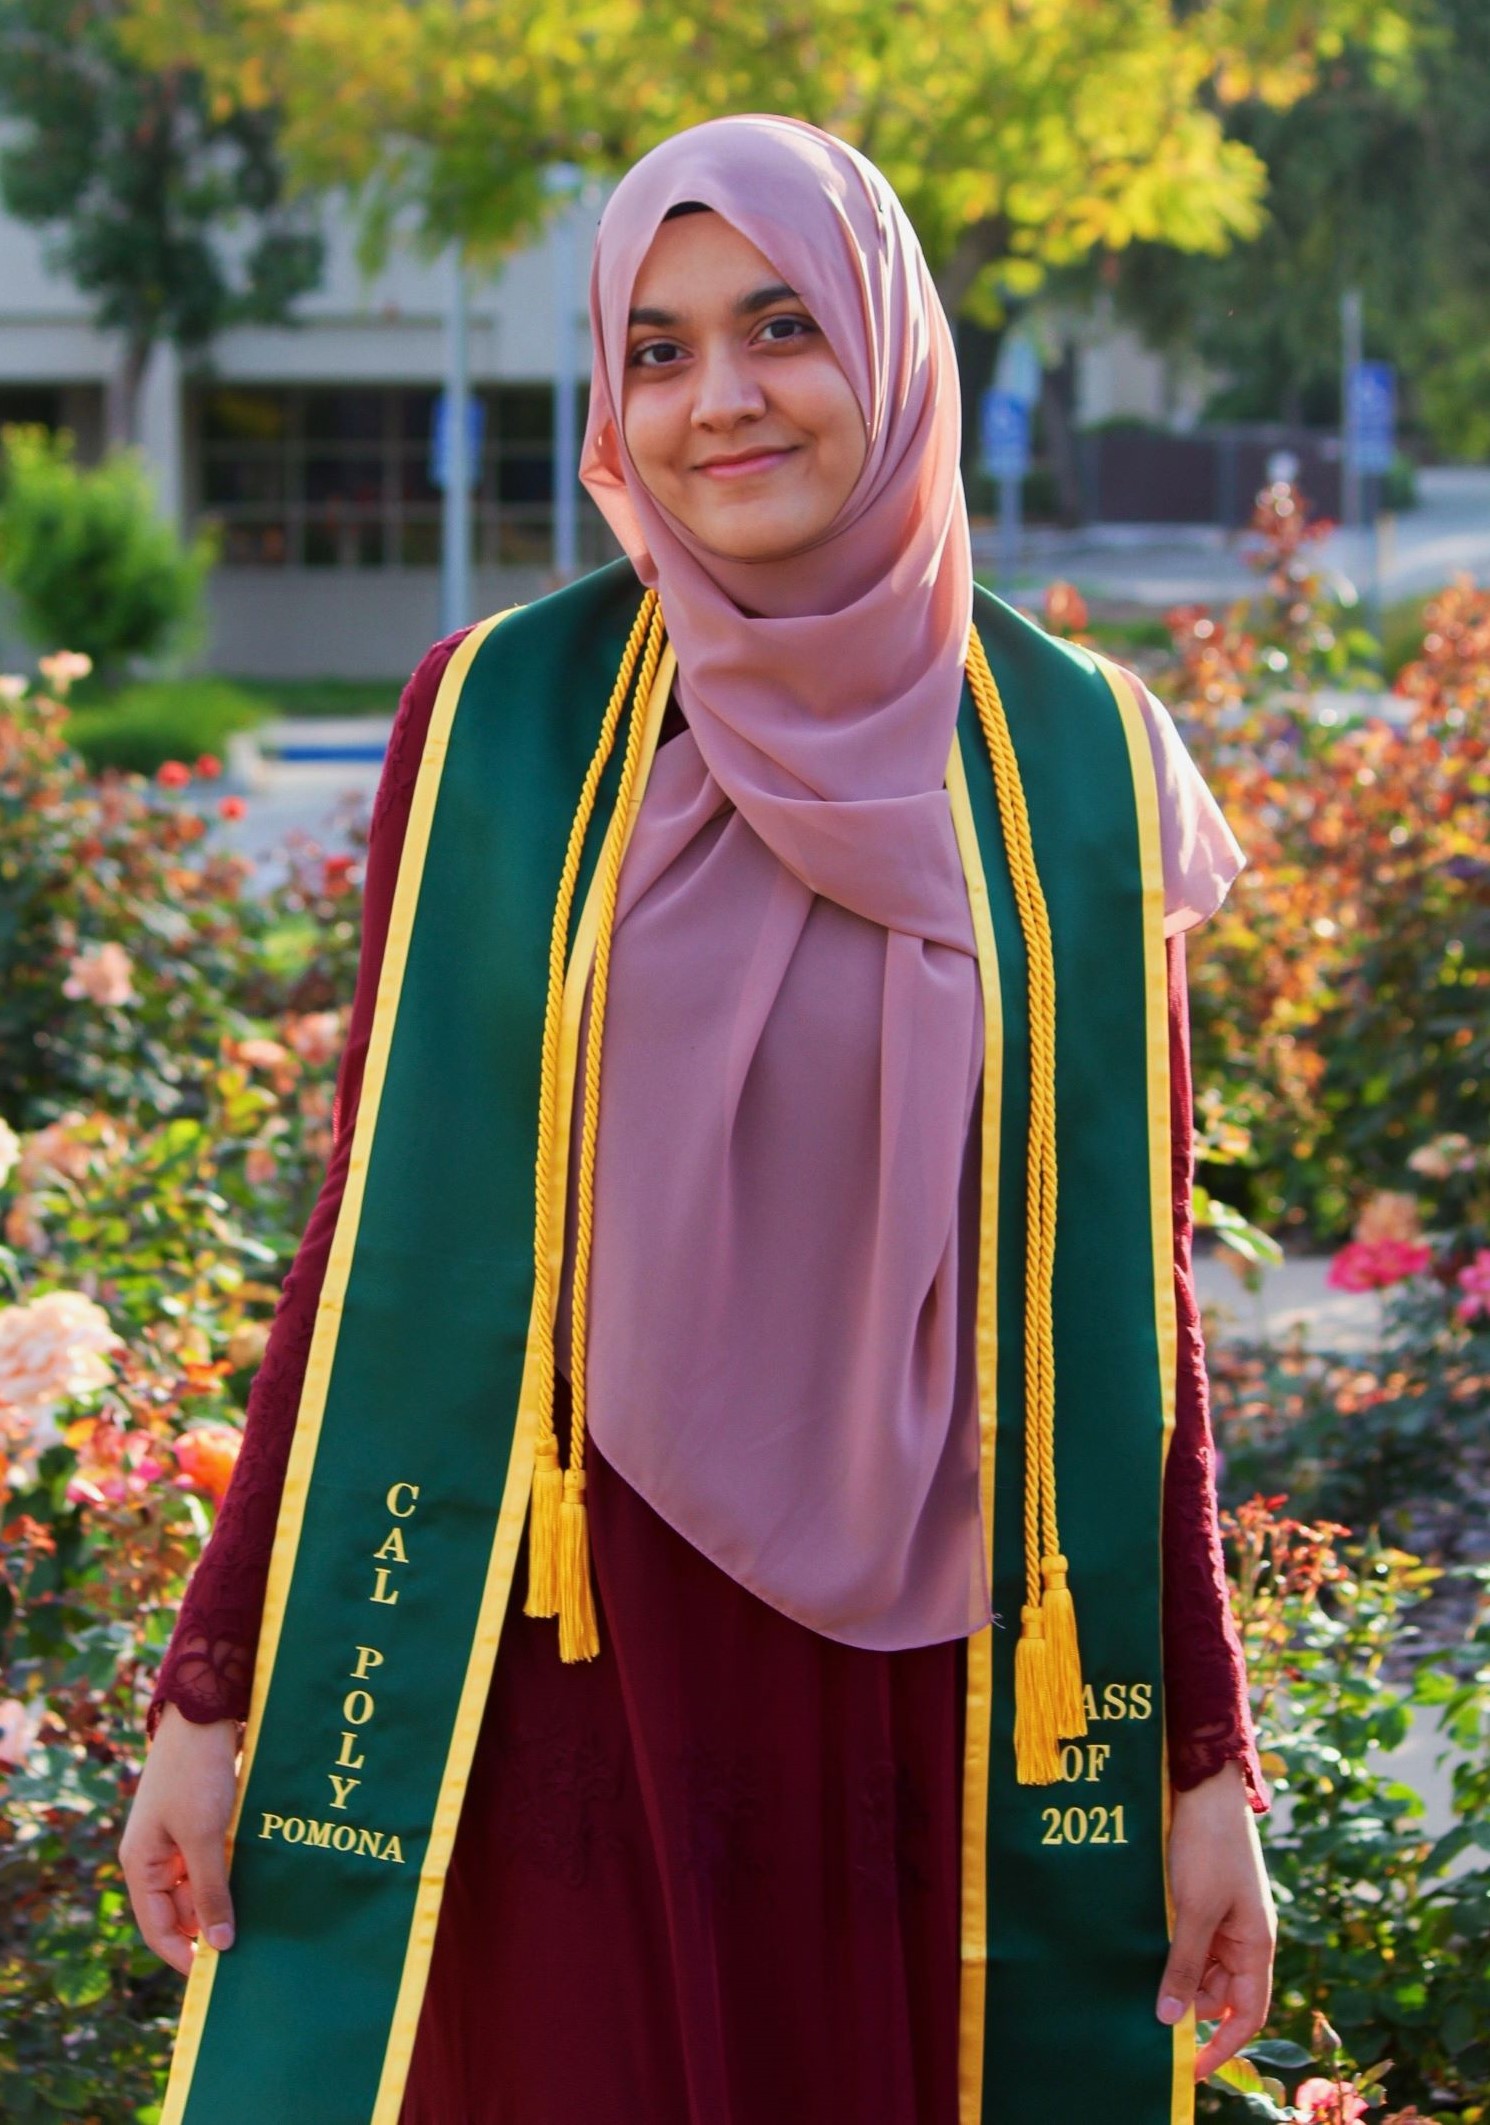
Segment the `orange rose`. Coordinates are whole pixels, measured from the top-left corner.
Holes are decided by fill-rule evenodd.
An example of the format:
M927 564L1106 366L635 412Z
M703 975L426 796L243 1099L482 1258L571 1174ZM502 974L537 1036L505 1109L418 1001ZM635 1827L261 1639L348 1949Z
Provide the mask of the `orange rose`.
M195 1488L205 1492L219 1504L227 1490L242 1443L242 1433L225 1423L209 1421L191 1427L175 1439L173 1447L181 1472Z

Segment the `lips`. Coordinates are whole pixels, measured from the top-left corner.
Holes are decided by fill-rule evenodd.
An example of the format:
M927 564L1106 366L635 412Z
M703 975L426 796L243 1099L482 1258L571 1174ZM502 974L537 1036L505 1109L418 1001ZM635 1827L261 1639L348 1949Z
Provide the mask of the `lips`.
M792 453L793 446L784 446L777 449L753 452L747 455L730 459L718 459L701 464L695 469L713 478L724 479L749 477L772 470Z

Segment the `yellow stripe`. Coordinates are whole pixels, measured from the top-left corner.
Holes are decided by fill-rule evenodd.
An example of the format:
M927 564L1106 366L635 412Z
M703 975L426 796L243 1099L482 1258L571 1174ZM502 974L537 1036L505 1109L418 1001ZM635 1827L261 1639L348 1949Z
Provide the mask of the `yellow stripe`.
M441 680L426 739L399 867L345 1185L317 1312L271 1555L248 1716L227 1843L229 1865L279 1644L331 1377L342 1308L352 1264L374 1134L444 758L460 692L473 660L488 635L514 607L474 626L455 650ZM160 2125L178 2125L186 2107L209 2004L218 1955L204 1944L196 1951L181 2014Z
M524 1377L506 1482L465 1679L453 1727L428 1847L422 1869L400 1985L370 2125L398 2125L436 1932L442 1894L514 1576L531 1487L534 1446L532 1369L537 1325L530 1321ZM560 1052L554 1169L555 1214L551 1228L561 1262L570 1127L582 1005L598 926L600 885L604 874L603 848L583 907L566 976ZM647 708L636 788L626 818L612 815L604 847L619 833L628 844L651 767L676 664L670 649L660 662ZM552 1286L557 1304L559 1278L556 1268Z
M1098 662L1119 706L1128 747L1137 809L1142 870L1150 1172L1156 1334L1162 1400L1161 1515L1163 1476L1174 1431L1178 1344L1174 1283L1174 1264L1170 1062L1163 864L1157 784L1145 716L1131 676L1099 657ZM1193 2009L1174 2030L1170 2125L1192 2125L1195 2106L1194 2074L1195 2024ZM1166 1746L1161 1754L1165 1905L1169 1931L1173 1934L1174 1908L1168 1861L1172 1798Z
M982 1095L979 1257L975 1350L979 1408L980 1486L988 1586L992 1589L998 1342L997 1299L998 1203L1001 1133L1003 1026L997 955L985 875L959 743L955 735L946 775L953 820L966 881L977 949L985 1032ZM959 2125L982 2125L987 1973L987 1845L993 1676L993 1633L991 1624L969 1638L962 1810L959 2036Z

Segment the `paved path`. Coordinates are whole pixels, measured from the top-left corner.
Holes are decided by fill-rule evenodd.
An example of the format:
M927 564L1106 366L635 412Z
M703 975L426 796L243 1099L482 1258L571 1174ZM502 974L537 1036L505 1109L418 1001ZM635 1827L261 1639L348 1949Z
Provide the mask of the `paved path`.
M1016 594L1036 596L1048 581L1068 577L1088 596L1163 610L1173 604L1216 601L1245 594L1257 580L1240 555L1234 538L1210 526L1182 527L1107 525L1066 532L1038 526L1028 534L1014 584ZM1395 517L1379 548L1380 594L1386 604L1441 587L1463 570L1490 581L1490 467L1427 468L1418 474L1418 506ZM1336 532L1322 549L1324 567L1366 594L1373 580L1373 540L1370 534ZM993 533L978 533L973 546L980 568L996 565L997 541Z

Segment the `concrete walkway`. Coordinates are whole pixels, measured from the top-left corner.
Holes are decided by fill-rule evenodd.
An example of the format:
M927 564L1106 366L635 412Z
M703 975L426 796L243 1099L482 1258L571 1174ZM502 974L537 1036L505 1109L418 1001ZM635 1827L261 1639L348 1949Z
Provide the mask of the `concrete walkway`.
M1037 526L1027 534L1012 585L1017 596L1037 597L1049 581L1068 578L1088 597L1162 610L1174 604L1221 601L1247 594L1257 582L1241 555L1236 536L1209 526L1180 527L1111 524L1068 532ZM1466 570L1482 582L1490 579L1490 467L1425 468L1418 475L1418 506L1389 520L1379 541L1370 533L1336 532L1320 549L1323 568L1367 594L1379 569L1379 595L1386 604L1434 590ZM980 568L996 568L999 546L993 532L979 532L974 539L974 557Z

